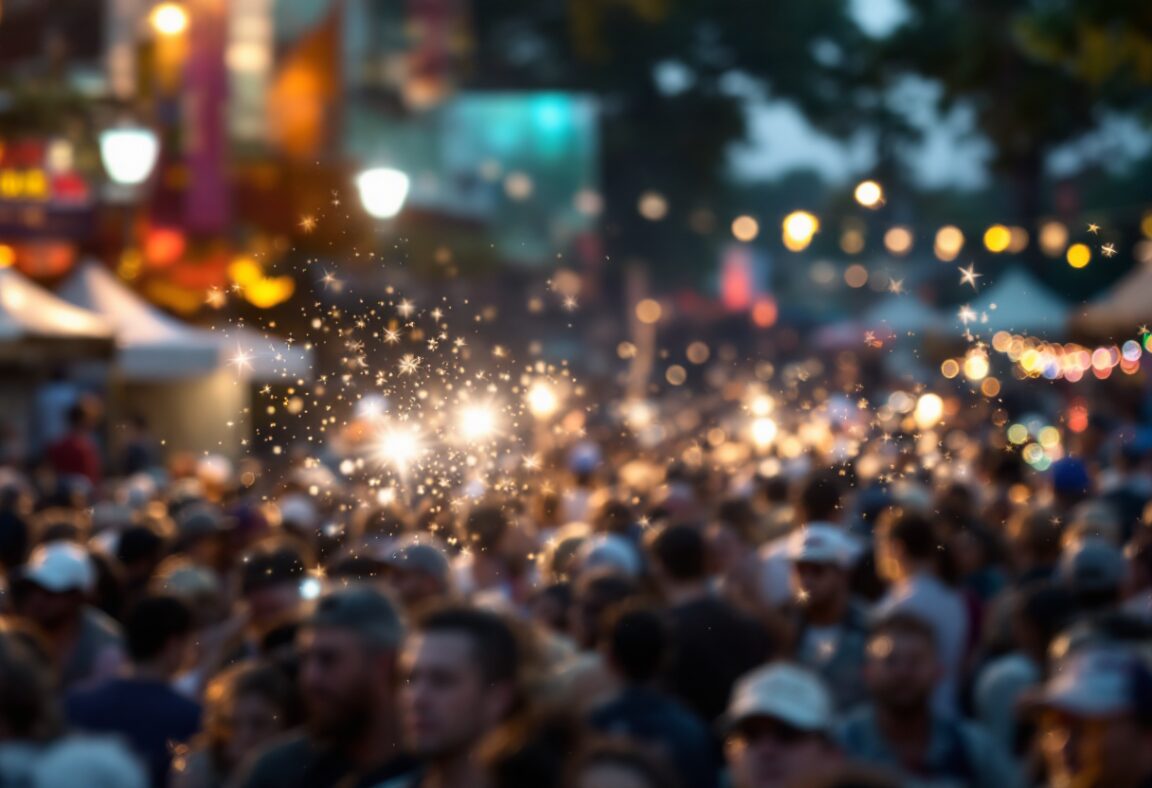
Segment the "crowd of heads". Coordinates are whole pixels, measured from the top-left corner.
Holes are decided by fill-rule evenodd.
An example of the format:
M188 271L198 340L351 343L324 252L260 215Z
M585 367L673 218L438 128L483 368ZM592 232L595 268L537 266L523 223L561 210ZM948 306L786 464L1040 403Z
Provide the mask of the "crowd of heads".
M0 777L31 785L318 786L568 786L588 788L960 785L1142 786L1152 784L1152 458L1125 423L1081 438L1047 473L1034 472L1005 450L965 451L954 467L875 441L887 471L864 474L865 451L844 459L809 453L799 463L687 460L680 446L645 447L593 432L550 451L541 471L514 494L413 496L333 472L327 457L305 457L277 467L252 459L165 457L135 425L131 453L115 463L95 442L89 410L74 408L65 431L37 465L15 461L0 469L0 559L4 580L0 637ZM968 426L970 445L984 437L977 413Z

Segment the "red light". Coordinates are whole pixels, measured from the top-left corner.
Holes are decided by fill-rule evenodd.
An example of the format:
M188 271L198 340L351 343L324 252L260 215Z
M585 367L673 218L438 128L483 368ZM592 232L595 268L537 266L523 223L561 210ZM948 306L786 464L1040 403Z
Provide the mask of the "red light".
M752 311L752 319L756 326L763 328L768 328L774 325L778 318L778 309L775 300L771 298L763 298L756 303Z
M159 227L151 229L146 236L143 249L145 259L149 265L159 268L168 267L179 261L186 249L186 241L184 235L179 230Z

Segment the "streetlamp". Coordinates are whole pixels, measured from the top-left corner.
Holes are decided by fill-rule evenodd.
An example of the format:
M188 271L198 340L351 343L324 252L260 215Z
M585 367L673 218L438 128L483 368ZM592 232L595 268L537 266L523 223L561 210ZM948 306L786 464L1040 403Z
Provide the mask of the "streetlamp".
M159 152L159 141L157 135L150 129L143 127L125 126L107 129L101 134L99 142L102 162L106 172L114 184L127 190L133 189L146 181L156 164Z
M367 213L376 219L385 220L394 218L401 210L409 192L410 182L408 175L397 169L386 167L376 167L364 171L357 177L356 182L362 203Z
M155 132L148 128L140 126L122 126L107 129L100 134L99 147L104 168L114 188L109 192L110 200L123 203L123 227L120 254L122 263L126 254L132 246L134 217L134 198L140 186L146 182L155 167L159 154L159 140Z

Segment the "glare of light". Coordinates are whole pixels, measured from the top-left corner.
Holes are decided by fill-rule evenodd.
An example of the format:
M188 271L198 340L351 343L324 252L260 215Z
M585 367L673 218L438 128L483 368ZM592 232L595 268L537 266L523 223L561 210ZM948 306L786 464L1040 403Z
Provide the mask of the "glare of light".
M797 252L806 249L810 244L813 237L819 230L819 220L811 213L804 211L794 211L786 216L782 224L784 245L791 251Z
M386 167L377 167L366 170L356 177L356 183L362 204L367 213L374 218L383 220L395 217L403 206L410 188L410 180L407 174L397 169Z
M1066 226L1058 221L1048 221L1041 226L1039 234L1039 242L1042 253L1050 257L1058 257L1063 254L1067 246L1069 234Z
M142 127L115 127L101 132L99 143L102 163L109 177L114 183L125 186L134 186L143 183L150 175L156 163L159 152L159 141L157 135L150 129Z
M423 453L423 445L419 434L415 428L395 426L384 431L376 445L375 450L376 457L382 462L391 465L402 473Z
M773 399L766 395L757 395L750 400L749 405L749 409L752 414L757 417L767 416L773 412L775 408L775 403Z
M938 229L935 240L935 252L938 258L945 262L950 262L956 259L964 245L965 239L961 230L954 226L949 225Z
M732 223L731 229L734 236L738 241L749 242L755 240L759 233L759 225L756 219L750 216L743 215L736 218Z
M982 352L971 352L965 359L963 366L963 371L966 378L973 381L978 381L983 379L988 375L989 369L989 360L986 354Z
M1026 426L1019 423L1010 426L1007 431L1007 436L1010 442L1017 445L1025 443L1029 437L1029 432Z
M751 426L751 434L752 440L756 447L760 449L765 449L771 446L774 442L778 433L778 426L774 420L766 416L753 419Z
M496 433L497 427L496 414L492 408L484 405L469 405L462 408L458 415L458 425L462 436L469 441L481 441L491 437Z
M1060 431L1056 428L1052 426L1046 426L1038 433L1038 441L1040 445L1046 449L1051 449L1059 445L1061 441Z
M639 199L637 208L640 214L645 218L651 221L658 221L664 219L668 212L668 203L665 197L658 192L650 191L642 194Z
M4 244L0 244L0 268L5 268L13 266L15 264L16 256L15 250L12 246Z
M878 207L882 204L884 197L883 189L878 183L872 180L865 180L857 185L855 192L855 199L862 206L868 208L874 208Z
M1084 268L1090 263L1092 255L1091 250L1086 244L1078 243L1069 247L1066 254L1066 260L1071 267L1078 269Z
M913 234L908 228L900 226L890 228L885 234L884 239L885 246L890 253L897 255L902 255L906 254L911 250L913 243Z
M300 582L299 591L301 598L308 600L312 600L316 599L320 596L323 586L321 580L316 577L309 577Z
M546 381L537 380L529 388L526 395L526 403L531 414L539 419L546 419L555 414L559 407L559 398L553 386Z
M944 405L942 398L938 395L933 393L926 393L917 400L913 416L915 422L918 428L922 430L930 429L938 424L943 417Z
M633 430L644 429L651 425L655 417L654 407L647 401L640 399L632 399L622 405L622 413L623 421Z
M658 322L662 315L662 308L659 302L653 299L643 299L636 304L635 311L636 317L641 323L648 324L653 324Z
M1008 227L1000 224L989 226L984 235L984 244L988 251L995 253L1000 253L1006 251L1011 243L1012 239L1011 232Z
M238 346L236 352L228 362L237 368L237 372L252 368L251 361L252 357L251 353Z
M187 13L180 4L173 2L164 2L154 8L149 19L151 26L157 33L167 36L174 36L183 33L187 28L189 20Z
M947 379L953 379L957 377L960 371L960 364L954 359L946 359L941 365L941 374Z

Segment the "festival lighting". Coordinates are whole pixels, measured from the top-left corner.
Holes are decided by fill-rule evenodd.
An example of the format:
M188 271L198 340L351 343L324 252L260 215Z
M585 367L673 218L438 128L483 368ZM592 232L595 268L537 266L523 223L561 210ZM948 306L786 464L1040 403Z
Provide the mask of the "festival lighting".
M474 404L463 407L458 414L458 425L461 435L465 440L477 442L491 438L497 431L497 419L494 409L487 406Z
M797 252L802 251L809 246L814 235L819 232L820 226L819 220L811 213L804 211L794 211L786 216L782 224L784 245L791 251Z
M149 17L149 21L153 29L162 36L175 36L181 34L187 29L189 21L188 14L180 4L173 2L165 2L156 6Z
M882 187L876 181L870 180L865 180L857 185L854 194L856 200L862 207L873 209L880 207L883 203L884 199L884 193Z
M157 135L150 129L142 127L125 126L107 129L100 136L99 143L102 163L110 179L115 183L122 186L137 186L147 180L157 162L159 151L159 141Z
M407 197L410 187L410 179L406 174L397 169L385 167L367 169L357 177L356 182L362 204L368 214L374 218L382 220L391 219L399 213Z
M526 403L530 412L538 419L544 420L555 414L560 405L559 398L553 386L544 380L536 380L529 388L526 395Z

